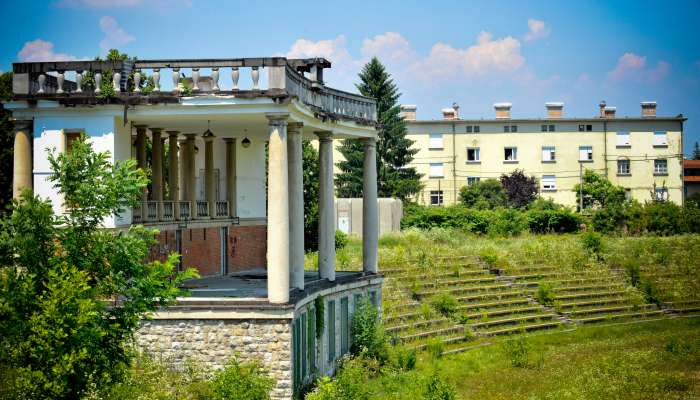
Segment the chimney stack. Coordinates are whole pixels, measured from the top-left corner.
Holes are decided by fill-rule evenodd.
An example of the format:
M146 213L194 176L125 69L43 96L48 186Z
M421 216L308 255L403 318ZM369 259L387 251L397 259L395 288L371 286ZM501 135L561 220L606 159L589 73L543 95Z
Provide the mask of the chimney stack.
M656 117L656 111L657 103L654 101L645 101L641 102L641 113L642 117L647 118L652 118Z
M616 111L616 107L608 106L606 106L603 111L604 111L604 118L615 118Z
M443 115L443 120L454 120L459 119L458 111L459 107L457 103L453 103L453 107L445 108L441 110Z
M606 103L604 100L599 103L599 116L600 118L604 118L605 117L605 113Z
M400 107L400 111L399 116L405 120L408 121L415 121L416 119L416 114L417 106L415 105L401 105Z
M504 102L502 103L495 103L494 106L496 119L510 119L511 115L511 108L512 104L508 102Z
M545 104L547 111L547 118L552 119L558 119L563 117L563 111L564 103L562 102L547 102Z

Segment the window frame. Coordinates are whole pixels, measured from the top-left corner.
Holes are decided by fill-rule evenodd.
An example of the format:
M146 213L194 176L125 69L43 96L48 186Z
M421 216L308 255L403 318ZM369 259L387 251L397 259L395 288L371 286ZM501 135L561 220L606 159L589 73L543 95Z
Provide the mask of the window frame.
M440 179L444 178L445 177L444 172L444 163L442 162L432 162L430 163L429 164L429 178ZM441 171L440 175L434 175L433 172L433 168L438 166L440 167L440 171Z
M664 148L668 147L668 132L666 131L654 131L653 134L653 147L656 148ZM658 137L662 137L662 141L657 140Z
M546 174L548 175L542 175L541 182L541 191L546 192L553 192L557 190L556 179L556 175L550 174ZM545 183L547 182L551 182L549 184Z
M430 190L429 194L430 196L430 205L433 206L442 206L444 203L444 191L442 190ZM433 202L434 197L436 200L436 202Z
M660 158L658 159L654 159L654 170L653 174L656 176L667 176L668 174L668 160L664 158ZM663 165L663 168L660 168L661 165Z
M556 158L556 146L542 146L542 162L545 163L556 163L557 159ZM545 154L549 154L549 159L545 159Z
M620 176L631 176L631 163L629 159L625 158L622 158L617 160L617 175ZM622 165L626 165L626 172L622 171L621 170L621 166L624 166Z
M503 162L506 163L517 163L519 162L518 157L517 146L505 146L504 149L504 157ZM511 157L510 161L507 157L507 153L505 153L509 150L511 150L512 159Z
M469 163L479 163L481 162L480 155L480 147L468 147L466 148L467 154L466 153L467 158L466 162ZM470 159L469 154L470 151L474 151L475 156L474 159Z
M479 182L481 177L479 176L468 176L467 179L467 186L471 186Z
M622 131L624 132L617 132L616 135L616 147L619 148L631 148L631 137L630 132L626 132ZM621 137L627 137L626 141L623 140L621 144Z
M444 134L440 133L429 133L429 139L428 150L443 150L444 148ZM439 136L439 147L434 146L434 143L437 138L438 134Z
M579 148L579 162L593 162L593 146L591 145L580 145ZM587 158L582 158L583 151L586 151Z

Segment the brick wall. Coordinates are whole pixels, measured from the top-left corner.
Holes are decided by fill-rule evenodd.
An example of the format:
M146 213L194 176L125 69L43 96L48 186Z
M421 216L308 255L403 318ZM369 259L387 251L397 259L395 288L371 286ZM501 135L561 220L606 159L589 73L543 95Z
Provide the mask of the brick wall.
M149 260L165 260L170 253L179 251L182 256L182 264L184 268L193 267L197 268L201 276L213 276L221 273L221 239L220 235L221 227L211 227L207 228L189 228L181 230L181 248L178 249L176 238L176 230L163 230L156 237L158 243L150 249ZM255 226L237 226L229 225L226 241L229 273L254 268L264 268L266 264L266 242L267 234L265 225Z

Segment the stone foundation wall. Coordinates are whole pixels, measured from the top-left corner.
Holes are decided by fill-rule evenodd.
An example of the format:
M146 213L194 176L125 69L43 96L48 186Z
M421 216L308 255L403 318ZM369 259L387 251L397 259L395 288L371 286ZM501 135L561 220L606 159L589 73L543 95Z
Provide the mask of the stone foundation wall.
M290 399L292 395L292 368L291 364L292 354L290 321L285 319L269 320L250 319L246 320L202 319L198 320L180 319L157 319L149 321L144 321L136 336L137 343L140 348L161 356L173 362L175 366L182 366L185 361L190 359L212 368L222 368L231 357L235 355L241 360L260 360L276 382L271 395L272 399Z

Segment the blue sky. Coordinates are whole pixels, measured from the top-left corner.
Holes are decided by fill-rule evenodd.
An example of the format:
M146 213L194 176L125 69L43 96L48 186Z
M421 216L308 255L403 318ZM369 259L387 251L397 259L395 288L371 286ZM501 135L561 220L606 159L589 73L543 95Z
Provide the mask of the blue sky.
M566 116L594 116L600 99L617 108L618 115L640 115L639 101L657 100L659 115L683 114L689 118L686 127L686 154L694 141L700 141L700 29L700 1L580 1L533 2L469 1L378 1L250 2L187 0L62 0L44 2L3 0L0 4L4 22L0 27L0 70L11 70L11 62L71 58L91 58L113 47L141 58L211 58L286 55L296 57L325 56L335 64L325 79L330 86L352 91L360 67L374 54L387 65L403 93L401 103L417 104L419 119L439 118L440 109L457 101L465 118L493 117L493 102L512 101L514 118L544 116L546 101L564 101Z

